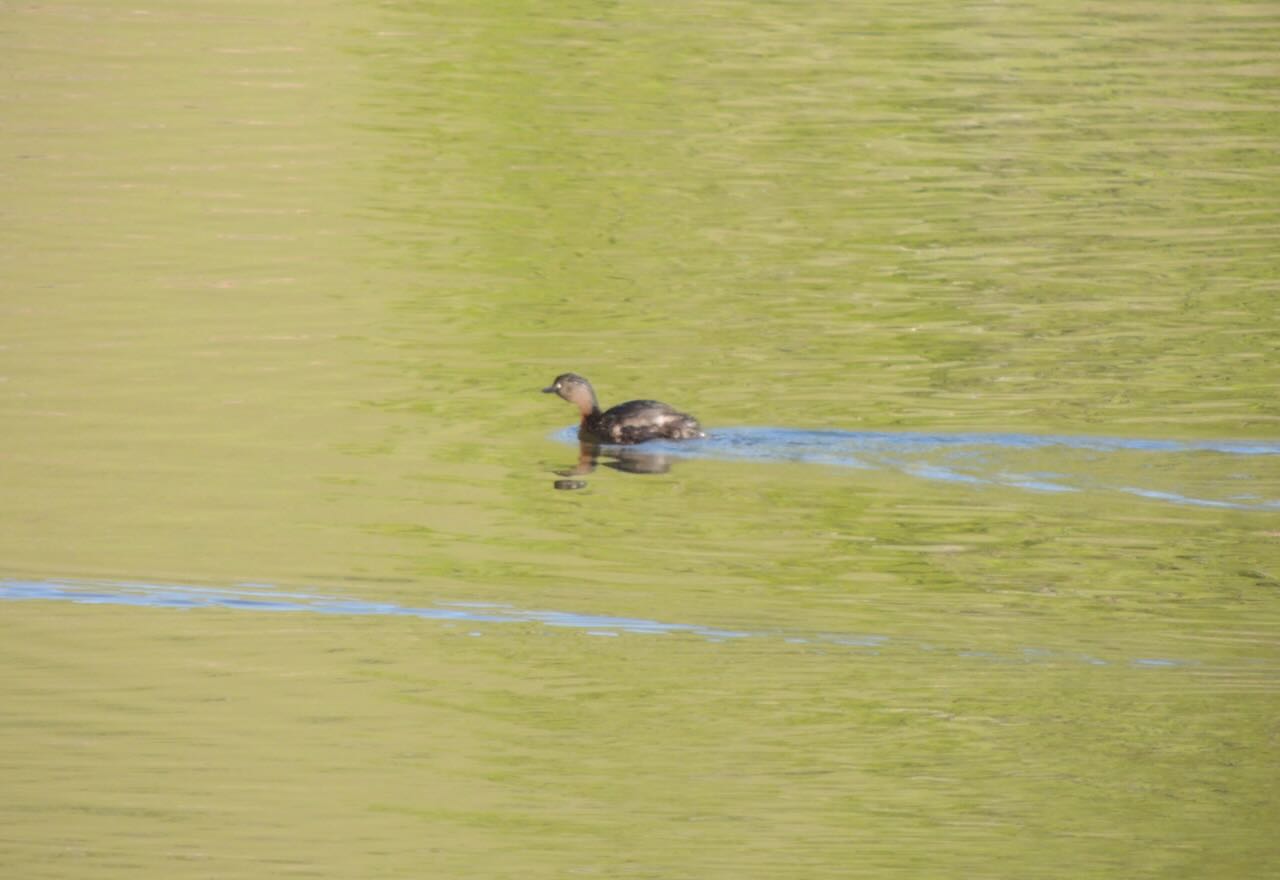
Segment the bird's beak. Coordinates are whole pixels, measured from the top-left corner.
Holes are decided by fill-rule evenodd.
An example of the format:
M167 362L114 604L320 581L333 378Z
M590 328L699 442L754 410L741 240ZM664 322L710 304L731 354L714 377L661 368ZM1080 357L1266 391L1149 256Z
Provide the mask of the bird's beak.
M555 393L557 390L555 386L549 386L542 389L541 390L542 393Z

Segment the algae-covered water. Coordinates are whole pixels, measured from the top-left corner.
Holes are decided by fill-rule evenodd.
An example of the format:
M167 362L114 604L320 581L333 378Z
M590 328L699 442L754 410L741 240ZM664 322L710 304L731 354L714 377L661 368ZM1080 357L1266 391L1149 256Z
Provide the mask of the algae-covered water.
M152 6L103 1L0 8L0 873L15 877L1256 878L1275 872L1280 856L1280 182L1276 162L1280 6L1273 3L499 3L173 2ZM605 403L655 396L698 415L707 440L580 454L567 405L537 390L570 369L590 377Z

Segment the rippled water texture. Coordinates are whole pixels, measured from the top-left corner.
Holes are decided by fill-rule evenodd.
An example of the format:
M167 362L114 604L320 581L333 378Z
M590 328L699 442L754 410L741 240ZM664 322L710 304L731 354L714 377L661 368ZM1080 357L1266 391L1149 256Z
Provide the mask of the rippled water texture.
M1265 481L1277 468L1269 459L1251 468L1250 456L1280 456L1280 443L1209 441L1191 442L1122 438L1012 434L930 434L907 432L802 431L772 428L729 428L716 430L704 440L695 442L659 441L631 447L605 446L600 452L632 466L649 461L648 472L666 469L667 459L712 458L802 462L843 467L891 469L922 478L980 485L1003 486L1050 492L1111 491L1180 504L1246 510L1280 510L1280 498L1259 494L1280 489ZM576 444L578 431L573 426L558 433L558 439ZM1145 481L1152 485L1107 485L1107 478ZM1154 481L1182 480L1176 490L1154 486ZM1202 497L1188 492L1216 492L1222 497Z
M67 601L79 604L185 609L218 608L265 612L299 612L319 614L400 616L453 624L495 624L536 623L585 631L590 636L614 637L624 634L661 635L688 634L714 641L749 638L780 638L789 643L878 649L939 650L937 645L926 643L889 644L894 640L882 635L831 632L801 633L778 631L730 631L697 624L516 608L494 603L447 602L427 607L409 607L386 602L376 603L310 593L284 592L260 585L216 588L169 585L99 582L0 581L0 601ZM1109 661L1085 655L1064 655L1033 647L1023 647L1020 659L1053 662L1072 660L1105 666ZM957 657L998 659L1000 655L975 647L952 649ZM1128 661L1139 666L1177 666L1189 662L1165 658L1135 658ZM469 629L469 636L484 636L484 629Z
M554 878L1261 878L1275 873L1280 795L1280 191L1276 81L1280 10L1275 3L627 2L98 1L0 7L0 852L3 878L335 877ZM582 451L563 401L537 391L565 370L589 376L603 404L655 397L699 417L708 440Z

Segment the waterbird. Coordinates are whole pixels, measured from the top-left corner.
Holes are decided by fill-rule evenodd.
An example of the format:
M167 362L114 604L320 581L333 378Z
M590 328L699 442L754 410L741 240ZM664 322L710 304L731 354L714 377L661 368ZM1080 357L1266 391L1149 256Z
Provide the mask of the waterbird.
M575 373L565 373L556 377L551 385L542 389L542 393L554 393L577 407L581 415L579 441L590 443L636 444L655 439L687 440L706 438L697 419L664 403L652 400L631 400L601 412L594 390L587 379Z

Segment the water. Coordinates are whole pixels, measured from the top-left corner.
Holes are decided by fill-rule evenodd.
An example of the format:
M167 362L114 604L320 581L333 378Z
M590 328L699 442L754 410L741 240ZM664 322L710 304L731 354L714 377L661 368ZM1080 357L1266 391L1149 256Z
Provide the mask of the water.
M674 459L703 457L763 461L798 461L839 467L891 469L922 478L981 485L997 485L1049 492L1112 491L1180 504L1246 510L1280 510L1280 499L1257 494L1279 488L1266 481L1276 468L1267 460L1250 468L1240 457L1280 456L1280 443L1211 441L1189 442L1129 438L1011 434L943 434L907 432L802 431L773 428L726 428L696 442L659 441L636 446L581 447L580 453L590 458L611 457L616 468L636 473L665 473ZM1192 490L1181 484L1176 492L1151 485L1106 485L1105 473L1121 469L1128 480L1176 479L1196 483L1204 488ZM577 427L569 427L555 435L562 441L577 444ZM1196 497L1186 491L1209 492L1218 486L1222 497ZM1174 467L1162 461L1175 456ZM1044 450L1052 450L1057 456L1049 459Z
M1280 380L1274 60L1280 25L1275 4L840 4L715 2L692 7L590 4L103 3L4 9L0 253L0 692L0 869L20 877L326 876L555 877L1260 877L1275 866L1280 525ZM580 456L563 404L536 391L566 369L590 376L604 403L654 396L699 416L710 439Z

